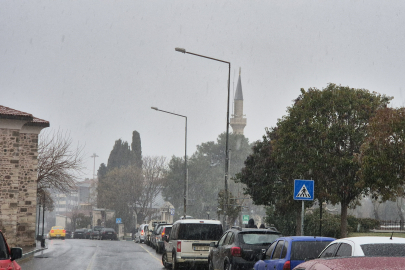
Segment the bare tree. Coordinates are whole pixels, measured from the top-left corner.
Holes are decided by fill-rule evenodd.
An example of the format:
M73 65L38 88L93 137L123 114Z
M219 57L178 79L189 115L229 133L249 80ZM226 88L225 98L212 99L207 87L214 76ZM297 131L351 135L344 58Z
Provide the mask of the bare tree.
M135 212L136 210L137 215L144 219L147 215L149 217L153 214L152 207L154 202L159 193L162 191L163 185L167 171L166 157L153 157L147 156L143 158L143 174L142 195L137 198Z
M83 162L83 147L73 145L72 139L69 133L58 130L57 132L41 134L39 138L38 151L38 193L42 193L42 190L48 188L64 193L68 193L75 187L75 183L82 174L84 169Z

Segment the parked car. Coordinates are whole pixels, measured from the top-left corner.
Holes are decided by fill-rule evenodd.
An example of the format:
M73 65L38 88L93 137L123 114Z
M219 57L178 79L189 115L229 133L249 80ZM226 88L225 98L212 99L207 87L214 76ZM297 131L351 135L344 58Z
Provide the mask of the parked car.
M153 247L154 243L152 239L156 236L156 232L155 230L159 225L160 224L167 224L167 222L166 221L158 220L151 220L148 225L148 229L146 233L145 242L148 245L152 247Z
M67 239L71 239L72 237L72 232L69 230L65 230L65 238Z
M106 240L104 239L114 240L118 240L117 234L113 228L103 228L100 232L100 240Z
M156 237L156 252L158 253L162 253L165 247L163 239L163 236L168 235L170 235L172 225L162 225L164 226L160 226Z
M85 229L85 239L90 239L90 234L91 236L92 229Z
M49 239L58 238L64 240L65 238L66 231L65 231L64 227L60 226L53 226L50 231L49 234Z
M153 230L151 235L150 238L150 246L154 249L156 250L157 248L157 239L161 230L162 226L165 225L170 225L166 223L157 223L159 224L155 224L154 230Z
M22 257L22 249L17 247L18 248L12 248L10 249L2 232L0 230L0 269L8 269L21 270L21 268L16 261L16 259L18 259Z
M135 242L140 243L145 242L146 236L148 229L148 224L141 224L138 230L135 235Z
M319 256L319 258L341 257L352 256L372 256L395 257L400 257L405 256L405 238L391 237L374 237L368 236L366 237L355 237L345 238L339 239L331 243L323 250Z
M74 235L73 238L76 239L84 239L85 237L85 230L87 229L83 229L83 228L81 229L77 229L74 231Z
M95 239L99 240L100 239L99 235L100 237L100 231L105 227L101 226L94 226L92 231L90 233L90 239Z
M267 229L261 229L233 227L224 233L218 242L212 242L210 245L210 250L208 260L210 270L218 269L222 270L227 269L247 269L251 270L256 261L259 260L259 255L261 254L262 250L266 248L277 239L282 236L281 233L275 230Z
M335 240L334 238L309 236L291 236L289 237L282 237L273 242L265 252L263 260L256 262L253 269L256 270L265 270L270 269L279 270L292 269L306 260L311 259L315 259L328 244Z
M183 219L185 220L179 220L174 223L169 238L164 237L164 240L169 242L162 256L162 263L167 269L171 264L173 270L179 269L180 265L197 264L201 264L208 266L209 247L211 242L218 241L223 233L221 221L215 220Z
M341 270L362 269L366 270L397 269L404 269L405 261L405 257L349 257L318 259L312 260L302 263L292 270Z

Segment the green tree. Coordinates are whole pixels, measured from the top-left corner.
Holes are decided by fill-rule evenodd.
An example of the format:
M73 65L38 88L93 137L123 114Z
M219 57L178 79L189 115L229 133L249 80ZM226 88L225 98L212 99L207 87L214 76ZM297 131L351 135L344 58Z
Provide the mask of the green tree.
M131 155L132 159L131 163L139 168L142 168L143 161L142 160L142 151L140 134L136 131L133 131L132 137L131 150Z
M101 208L105 207L104 203L105 191L107 191L107 177L106 179L107 172L107 168L105 164L103 163L101 163L97 173L98 184L97 185L97 205L100 209Z
M112 150L110 153L107 166L108 170L112 170L115 168L119 168L125 166L127 166L131 164L131 155L132 157L131 151L129 147L128 142L120 140L116 140Z
M367 192L369 187L367 183L359 181L357 174L360 168L359 163L355 161L355 156L360 152L360 148L366 137L369 120L376 114L377 110L386 107L391 98L375 93L371 93L364 89L357 89L329 84L323 91L312 87L306 91L301 88L301 94L296 100L294 105L287 110L288 114L277 122L277 138L274 142L274 151L277 161L281 178L289 181L292 188L294 179L316 179L315 196L321 201L327 200L333 203L341 203L341 236L345 238L347 230L347 210L350 204L356 202L361 194Z

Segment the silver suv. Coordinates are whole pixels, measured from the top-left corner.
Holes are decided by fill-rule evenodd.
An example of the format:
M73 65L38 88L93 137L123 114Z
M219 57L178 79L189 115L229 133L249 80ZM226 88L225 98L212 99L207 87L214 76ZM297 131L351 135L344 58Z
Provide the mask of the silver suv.
M141 224L137 232L136 232L134 241L138 243L145 242L148 231L148 224Z
M167 269L171 265L174 270L179 269L180 265L195 264L203 264L208 267L209 246L211 242L218 241L223 232L221 221L213 220L185 219L183 220L179 220L174 223L169 238L164 237L164 241L169 242L162 257L163 264Z

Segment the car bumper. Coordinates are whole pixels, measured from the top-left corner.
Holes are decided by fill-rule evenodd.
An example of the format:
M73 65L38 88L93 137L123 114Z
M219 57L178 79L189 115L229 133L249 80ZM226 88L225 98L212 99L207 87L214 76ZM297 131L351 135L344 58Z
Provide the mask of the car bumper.
M256 261L247 261L242 258L237 257L233 257L232 264L232 269L238 270L242 270L249 269L249 270L253 269L254 265Z
M49 234L49 237L52 238L65 238L65 234Z

